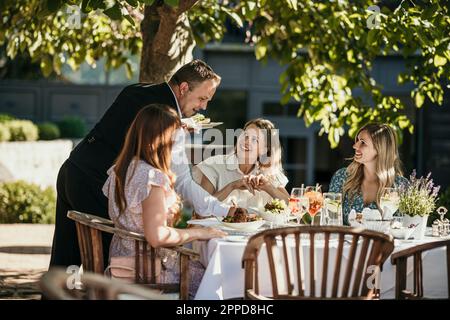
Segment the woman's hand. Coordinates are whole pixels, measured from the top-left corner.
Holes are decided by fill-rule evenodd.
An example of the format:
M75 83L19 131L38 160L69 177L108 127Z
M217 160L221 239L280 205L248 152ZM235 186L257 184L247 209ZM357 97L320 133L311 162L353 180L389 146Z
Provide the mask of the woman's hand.
M245 176L240 179L232 182L232 188L234 189L247 190L251 192L252 194L256 194L254 192L254 188L250 182L248 180L248 176Z
M247 179L248 183L253 187L251 188L261 191L266 191L266 193L269 189L269 188L273 187L269 180L268 181L267 177L261 174L257 175L252 175L247 177Z
M198 234L197 235L197 239L200 240L208 240L214 238L221 238L228 235L227 233L221 230L215 228L209 227L198 227L190 229L192 230L196 230Z

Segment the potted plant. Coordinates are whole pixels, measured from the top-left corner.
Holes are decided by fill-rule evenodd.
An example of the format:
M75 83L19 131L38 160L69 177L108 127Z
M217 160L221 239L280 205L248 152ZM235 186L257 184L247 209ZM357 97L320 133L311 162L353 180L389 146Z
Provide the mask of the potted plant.
M425 177L416 178L416 171L414 170L411 175L408 183L400 187L400 193L399 210L404 216L404 226L410 227L415 225L415 230L411 236L415 239L422 239L425 234L428 217L434 211L440 186L435 186L432 179L430 178L431 172Z

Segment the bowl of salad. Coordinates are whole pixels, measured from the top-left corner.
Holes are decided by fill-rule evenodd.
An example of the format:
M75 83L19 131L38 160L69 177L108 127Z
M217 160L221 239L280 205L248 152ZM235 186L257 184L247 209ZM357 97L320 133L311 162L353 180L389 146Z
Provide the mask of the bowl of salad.
M273 199L265 205L263 210L260 211L260 215L264 220L278 224L282 224L286 223L286 220L289 213L286 203L282 200L278 199Z

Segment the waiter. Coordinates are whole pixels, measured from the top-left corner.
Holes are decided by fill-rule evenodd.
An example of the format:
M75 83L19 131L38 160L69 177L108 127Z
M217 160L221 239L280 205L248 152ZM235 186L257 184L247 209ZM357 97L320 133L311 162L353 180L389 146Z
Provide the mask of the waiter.
M169 105L177 110L180 116L189 117L201 110L205 110L220 83L221 79L207 64L199 60L195 60L180 68L172 77L169 82L154 85L144 84L131 85L123 89L114 102L101 119L89 133L77 146L71 153L60 169L57 180L57 195L56 220L50 266L59 266L80 265L81 261L77 238L75 223L67 217L68 210L75 210L103 217L108 218L108 204L107 199L102 192L102 187L107 178L107 170L111 167L123 145L127 130L142 107L153 103ZM175 190L183 199L191 202L196 212L205 215L213 214L218 216L233 215L236 209L223 204L213 197L192 180L184 147L184 134L176 134L178 138L173 147L171 169L176 175ZM104 258L107 262L111 235L104 233L103 240Z

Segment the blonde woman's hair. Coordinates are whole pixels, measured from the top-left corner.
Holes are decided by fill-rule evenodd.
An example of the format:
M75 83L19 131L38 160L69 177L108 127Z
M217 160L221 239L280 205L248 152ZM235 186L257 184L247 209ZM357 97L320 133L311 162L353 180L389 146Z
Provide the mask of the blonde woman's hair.
M249 126L253 125L265 132L266 153L263 155L258 157L258 163L261 170L264 174L274 175L278 173L283 173L282 164L282 151L280 142L279 137L279 130L275 128L274 124L270 121L266 119L261 118L257 118L249 121L243 126L245 131Z
M396 175L403 176L402 165L399 156L396 135L393 129L388 124L376 124L372 123L364 126L359 130L356 136L355 141L357 140L359 134L363 131L367 131L371 138L374 147L377 153L376 160L376 175L379 183L377 192L376 201L378 207L380 207L380 200L382 192L384 188L393 186ZM343 187L343 193L348 195L352 202L354 197L359 192L362 184L364 175L363 170L363 164L357 162L353 159L352 163L347 168L347 172L348 176Z

